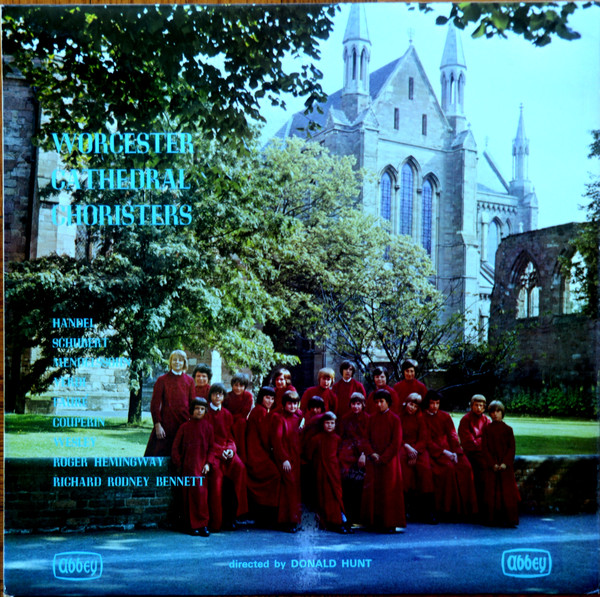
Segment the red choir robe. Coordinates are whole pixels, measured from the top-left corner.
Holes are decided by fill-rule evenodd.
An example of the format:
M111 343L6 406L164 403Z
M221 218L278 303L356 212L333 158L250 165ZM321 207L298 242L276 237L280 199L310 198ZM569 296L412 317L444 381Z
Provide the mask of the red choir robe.
M331 388L325 389L320 386L314 386L307 389L302 396L301 401L300 408L302 412L306 412L310 398L317 396L323 398L325 405L325 412L329 411L336 412L338 403L338 398Z
M338 454L341 438L334 432L319 431L311 440L307 450L307 455L310 459L315 472L317 493L317 503L320 522L322 526L333 525L341 525L345 520L344 507L342 493L342 482Z
M347 412L350 412L350 398L353 393L359 392L366 398L367 394L363 384L353 378L348 381L341 379L334 384L332 388L337 397L337 411L334 412L339 418L343 417Z
M275 398L273 406L271 410L273 411L277 410L281 410L282 404L282 398L285 393L289 391L297 391L295 387L291 384L283 388L275 388Z
M389 409L385 413L378 412L369 418L367 433L367 457L376 452L380 457L380 462L374 462L371 458L367 458L366 474L363 486L362 501L362 516L364 524L382 529L392 529L396 527L406 527L406 523L402 474L399 452L402 441L402 429L399 417Z
M158 439L153 428L145 451L144 456L170 456L172 445L179 427L190 418L189 410L191 402L194 398L194 380L185 373L178 375L170 371L157 379L154 385L150 408L154 425L160 422L167 436L163 439Z
M223 402L223 407L227 409L234 416L234 421L232 430L237 449L237 453L242 462L246 463L246 440L245 442L247 419L252 409L254 401L252 393L246 390L239 396L235 394L233 390L227 393Z
M200 479L196 479L196 485L183 488L183 506L185 515L189 523L189 528L193 530L208 527L209 523L208 490L206 478L202 477L202 470L208 462L212 468L213 463L209 461L214 438L213 429L206 416L202 419L192 419L180 426L173 443L171 455L173 464L184 476L202 478L202 484L199 483Z
M301 500L300 468L301 464L300 451L300 432L299 428L301 417L284 410L272 414L270 430L270 443L272 447L274 458L280 474L281 484L278 507L278 523L300 524L302 511ZM291 465L291 471L286 473L283 469L283 463L287 460Z
M257 405L249 414L246 431L247 477L248 491L250 496L256 504L268 507L276 507L279 502L279 496L281 476L273 457L269 442L269 430L271 422L271 414L261 405Z
M392 398L392 404L389 406L393 413L398 414L400 405L398 397L396 393L393 388L386 384L383 388L377 388L371 392L367 398L366 403L366 409L368 414L372 415L378 412L378 409L374 401L374 396L376 392L380 389L387 390L390 394Z
M430 414L427 410L423 414L429 433L428 451L430 455L433 475L437 512L462 516L468 516L477 512L477 504L472 471L470 464L463 452L451 416L446 412L440 410L435 414ZM442 452L448 450L457 454L458 462L454 462Z
M486 465L484 477L484 497L482 510L486 521L490 524L509 526L517 526L519 521L518 512L518 504L520 497L514 474L515 440L512 428L502 421L493 421L483 429L482 446L483 454ZM502 464L507 465L505 470L494 471L493 466Z
M223 478L227 477L232 481L237 501L237 507L235 516L240 516L248 512L247 495L247 477L245 467L238 455L232 431L233 423L233 415L227 410L223 408L216 410L210 404L207 409L206 417L212 425L214 434L214 440L211 458L214 463L212 472L209 481L209 498L211 525L212 530L220 531L223 520ZM232 459L225 460L222 456L223 450L233 449L234 455Z
M428 391L426 386L421 382L416 379L409 381L403 379L395 384L393 388L397 395L399 400L399 404L402 405L406 402L407 397L412 393L418 393L423 399Z
M195 397L199 398L203 398L207 400L210 404L209 396L209 392L211 385L210 383L207 384L201 387L197 386L194 386L194 389Z
M402 407L401 420L403 439L403 443L401 450L401 457L404 491L416 491L420 493L430 493L434 492L433 476L429 454L427 448L429 437L423 413L419 410L411 415ZM408 454L403 444L408 444L418 452L418 456L414 465L409 465Z
M473 473L479 508L481 511L481 505L483 498L483 481L485 466L482 449L482 436L484 428L490 423L490 419L483 414L478 416L471 411L463 416L459 424L458 431L461 446L471 465Z
M345 476L350 473L351 469L356 469L358 465L358 460L361 454L365 452L369 416L364 409L357 415L351 411L344 415L339 423L339 427L338 432L341 438L341 444L339 457L342 473Z

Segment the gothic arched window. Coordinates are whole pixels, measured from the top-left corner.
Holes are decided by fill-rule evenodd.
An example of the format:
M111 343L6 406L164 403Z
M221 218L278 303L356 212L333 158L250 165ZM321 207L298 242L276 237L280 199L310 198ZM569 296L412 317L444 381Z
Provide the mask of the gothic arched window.
M413 196L414 192L414 177L413 170L409 164L405 162L401 172L401 210L400 233L406 235L411 235L412 233Z
M391 201L392 179L389 173L385 172L382 176L380 185L381 189L380 194L380 215L383 220L390 222L391 220Z
M568 274L564 276L561 295L561 314L575 314L584 312L587 302L586 296L583 291L583 285L582 280L586 278L587 270L582 254L578 250L571 259L571 265L568 271Z
M487 243L486 259L490 266L495 267L495 258L497 249L499 245L501 239L501 235L500 228L496 220L493 220L489 225Z
M353 49L352 56L352 80L356 80L357 76L357 54L356 49Z
M539 297L540 293L539 278L537 270L532 262L528 261L524 268L522 268L517 280L518 287L517 304L517 319L536 317L539 315Z
M431 182L428 180L424 180L422 192L422 245L429 255L431 255L432 247L432 219L433 197L433 188Z

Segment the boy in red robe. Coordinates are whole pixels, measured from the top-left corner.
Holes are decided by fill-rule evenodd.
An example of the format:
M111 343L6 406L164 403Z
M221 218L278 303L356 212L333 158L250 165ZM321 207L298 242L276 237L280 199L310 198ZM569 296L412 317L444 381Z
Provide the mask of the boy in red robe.
M208 404L204 398L195 398L190 405L191 420L180 426L174 441L171 454L173 466L185 477L195 477L195 485L183 488L183 508L188 524L188 530L190 535L208 537L210 533L208 529L209 521L208 493L206 477L210 470L209 458L211 451L214 437L212 427L205 417Z
M174 350L169 357L169 372L161 376L156 380L153 391L150 408L154 426L145 451L144 456L170 456L172 445L179 427L190 418L189 410L190 404L194 397L194 383L192 378L185 373L187 366L187 356L183 350Z
M403 440L400 454L401 458L406 507L408 512L422 518L427 523L436 525L433 477L429 455L427 448L429 437L423 414L420 408L422 397L417 393L412 393L407 398L401 410L400 418L402 426Z
M518 512L519 493L514 474L515 441L512 428L504 423L505 406L499 401L491 401L489 408L489 412L492 419L491 423L484 428L482 442L483 455L486 465L484 477L484 497L483 504L484 518L487 524L499 526L512 527L517 526L519 521Z
M331 411L335 413L337 409L338 400L336 395L331 388L332 388L335 374L332 368L323 368L319 370L318 375L317 386L309 387L302 396L300 407L301 411L305 412L307 408L308 402L314 395L323 398L325 406L325 411Z
M424 401L424 417L429 433L428 451L430 456L432 468L436 501L436 510L447 518L468 518L477 513L477 503L472 470L468 460L462 450L451 416L446 412L439 410L442 395L434 390L429 390Z
M416 379L416 372L417 362L411 359L407 359L402 363L401 368L403 374L403 378L395 384L393 388L398 397L400 406L404 404L410 394L415 393L419 394L423 399L427 392L427 388L423 383Z
M267 386L261 388L258 394L255 407L251 411L247 421L246 436L247 463L246 461L248 492L255 518L259 524L265 524L277 517L274 509L278 507L281 476L274 460L269 441L269 432L275 396L275 389Z
M195 383L195 396L205 398L208 402L208 395L210 388L210 384L212 377L212 371L211 367L204 363L200 363L194 368L192 376Z
M232 430L237 449L237 453L242 462L246 463L246 429L247 419L253 406L253 394L247 390L249 383L249 377L242 373L238 373L231 378L232 391L228 392L223 403L223 407L227 409L234 416L234 422Z
M343 499L346 509L346 514L351 522L356 523L360 520L361 504L361 498L365 474L367 433L369 415L365 412L365 396L359 392L355 392L350 398L350 411L339 421L338 432L341 438L341 444L339 454L342 478Z
M299 426L302 419L298 414L299 395L294 391L287 391L282 398L283 410L274 412L272 416L270 434L270 443L272 447L275 460L280 473L281 487L279 494L278 513L277 520L282 530L293 533L301 529L301 517L302 513L300 475L300 435Z
M275 369L271 375L270 381L270 385L275 388L275 402L272 410L279 410L282 406L282 398L284 393L288 391L296 391L296 388L292 384L291 372L288 369L281 367Z
M384 532L391 533L403 532L406 526L402 473L399 452L402 441L402 432L400 418L391 411L392 396L385 390L377 390L372 399L378 411L369 418L366 448L366 475L364 483L362 499L362 514L364 524Z
M320 430L312 439L307 449L307 454L310 459L316 475L317 503L319 526L324 529L346 534L350 531L345 514L342 492L342 485L338 452L341 440L335 431L336 423L336 415L329 411L322 415L319 421Z
M470 405L470 412L464 415L459 424L458 433L462 448L472 467L479 509L481 512L481 506L483 498L483 481L485 466L482 449L482 436L484 428L490 423L489 418L484 414L486 406L486 397L480 394L476 394L471 398Z
M214 435L214 440L211 458L213 465L209 488L209 497L211 528L214 533L221 530L222 526L232 530L236 528L236 518L248 512L246 472L245 466L237 455L237 450L232 431L233 423L233 415L222 406L226 390L222 384L217 383L210 386L209 397L210 402L207 414L208 421L212 424ZM228 504L224 510L223 504L224 500L223 483L224 477L232 481L237 504ZM227 522L223 525L224 516Z
M346 413L350 412L350 398L355 392L359 392L366 398L366 391L362 383L354 379L356 368L355 364L350 361L346 360L341 363L339 368L342 378L335 383L332 388L337 397L338 401L336 414L340 420Z
M375 403L374 397L377 391L384 390L390 394L391 400L390 407L392 411L397 414L399 411L400 405L398 397L394 389L387 385L387 377L388 373L386 367L376 367L373 371L373 379L375 386L375 390L372 391L367 398L366 405L367 409L367 413L371 415L377 413L378 409Z

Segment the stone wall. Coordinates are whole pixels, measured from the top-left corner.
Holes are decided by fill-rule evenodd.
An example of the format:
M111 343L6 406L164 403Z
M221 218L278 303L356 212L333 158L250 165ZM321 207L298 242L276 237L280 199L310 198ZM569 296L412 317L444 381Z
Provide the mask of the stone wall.
M157 480L166 479L173 475L168 458L153 466L134 465L125 467L110 465L95 466L95 458L79 459L78 466L57 469L53 458L40 459L7 459L5 465L5 532L72 532L103 529L129 529L154 527L174 524L176 510L176 490L167 486L158 486ZM515 472L521 495L521 512L533 514L595 512L597 508L598 482L598 456L541 456L537 457L517 457L515 464ZM94 485L81 487L54 487L54 476L60 479L67 477L83 478ZM118 487L108 485L110 479L120 479Z

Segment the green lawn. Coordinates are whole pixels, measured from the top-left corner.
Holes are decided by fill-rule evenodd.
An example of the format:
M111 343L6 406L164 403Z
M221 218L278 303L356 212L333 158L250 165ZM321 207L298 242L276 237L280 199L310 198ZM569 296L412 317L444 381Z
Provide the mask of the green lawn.
M128 426L124 421L124 417L105 419L105 426L100 428L57 429L53 427L53 415L24 415L6 414L5 419L5 457L33 458L38 457L75 456L142 456L151 430L151 420L147 415L141 427ZM511 416L506 421L515 431L517 455L546 455L597 454L599 450L598 442L599 432L598 422L555 418L540 418ZM94 439L94 445L87 447L62 447L56 442L58 438L77 440L87 438L88 445ZM453 417L456 427L463 413L454 413Z

